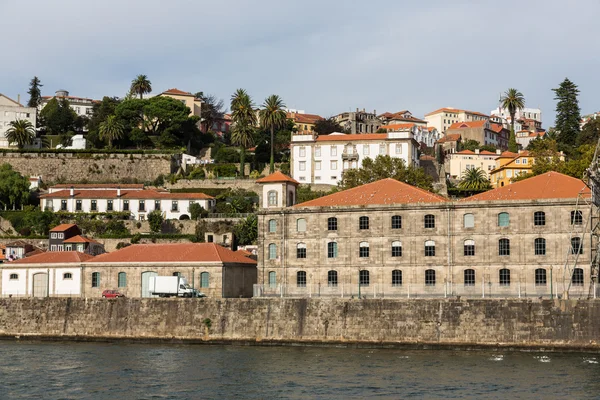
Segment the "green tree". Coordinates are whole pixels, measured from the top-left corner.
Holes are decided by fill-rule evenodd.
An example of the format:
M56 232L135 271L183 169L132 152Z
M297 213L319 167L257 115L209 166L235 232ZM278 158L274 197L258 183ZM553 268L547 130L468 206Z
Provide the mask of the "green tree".
M75 131L78 117L74 110L71 109L70 104L67 99L58 100L57 98L52 98L40 112L41 125L45 126L47 132L56 135L71 131Z
M558 133L558 142L564 150L568 150L575 146L580 129L581 116L578 101L579 88L567 78L557 88L553 90L555 94L555 100L557 100L555 128Z
M4 209L15 209L19 206L26 204L30 194L29 185L29 180L14 170L10 164L2 164L0 167L0 207Z
M262 106L263 107L260 111L260 118L261 126L270 130L270 143L271 147L270 160L270 173L275 173L274 162L275 137L274 135L275 130L284 126L287 120L287 114L284 109L285 105L282 99L277 95L271 95L265 99L265 101Z
M319 134L322 135L330 134L336 132L344 132L344 128L335 120L335 117L328 117L330 118L319 120L314 124L314 131Z
M164 221L164 218L161 211L159 210L153 210L147 214L147 218L149 223L150 229L152 232L157 233L161 231L161 228Z
M475 151L475 150L480 148L481 146L479 142L475 140L470 139L468 140L464 140L466 141L460 143L460 150L466 150Z
M241 176L245 176L245 157L246 149L252 146L254 142L254 126L256 125L257 119L252 99L244 89L238 89L233 95L231 99L232 120L231 139L233 143L240 146L240 172Z
M209 212L202 207L199 203L192 203L194 204L190 204L189 209L191 215L191 219L193 220L197 220L206 216L208 216Z
M130 92L139 95L139 99L143 99L143 95L151 92L152 90L151 82L146 75L139 74L136 78L132 80L130 88Z
M92 114L88 123L88 127L89 131L98 131L100 124L104 122L110 115L116 114L116 109L121 101L117 97L112 97L104 96L100 102L94 104L92 110Z
M202 100L201 117L201 123L204 127L204 132L207 132L212 129L214 122L218 120L223 118L224 114L224 101L218 98L214 95L206 95L202 92L196 92L195 97Z
M27 102L28 107L36 108L36 115L37 113L37 109L41 103L42 99L41 92L41 88L42 86L41 82L37 76L33 76L35 77L31 79L29 88L28 93L30 97L28 103ZM36 119L38 125L39 127L39 121Z
M482 169L478 168L471 168L466 170L464 174L463 179L459 182L458 187L460 189L472 191L484 191L490 189L491 187L490 181L488 179L486 173Z
M9 123L10 128L5 133L7 139L9 143L17 143L18 148L21 149L26 145L32 144L34 139L36 135L35 130L33 126L30 121L24 120L16 120Z
M578 147L585 144L589 144L596 145L600 137L600 118L596 118L588 121L583 127L580 134L579 134L576 142Z
M101 140L108 140L108 147L112 148L113 141L122 138L124 133L124 127L115 115L110 115L104 122L100 124L99 129L99 133Z
M258 223L256 215L251 215L246 218L238 223L234 228L234 234L236 238L239 245L246 245L255 244L257 240L258 234Z
M423 169L411 165L407 167L403 159L397 158L393 158L388 155L378 155L375 159L367 158L363 159L362 167L358 169L351 169L347 170L343 173L342 178L338 185L339 189L343 190L359 186L368 183L387 178L391 178L430 191L433 189L433 178L425 173Z
M525 107L525 98L521 92L514 88L509 88L500 99L502 107L508 110L511 120L511 131L509 141L509 151L514 152L518 152L518 145L516 141L514 125L515 125L515 116L517 111Z

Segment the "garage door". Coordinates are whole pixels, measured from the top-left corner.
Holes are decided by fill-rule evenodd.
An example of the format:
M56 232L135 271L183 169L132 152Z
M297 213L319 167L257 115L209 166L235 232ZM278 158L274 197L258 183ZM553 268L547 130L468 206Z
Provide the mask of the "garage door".
M150 294L149 283L149 278L158 276L158 272L153 272L149 271L147 272L143 272L142 275L141 279L142 283L141 288L141 297L144 298L153 297L157 297Z
M47 297L48 293L48 277L47 273L37 273L33 275L33 297Z

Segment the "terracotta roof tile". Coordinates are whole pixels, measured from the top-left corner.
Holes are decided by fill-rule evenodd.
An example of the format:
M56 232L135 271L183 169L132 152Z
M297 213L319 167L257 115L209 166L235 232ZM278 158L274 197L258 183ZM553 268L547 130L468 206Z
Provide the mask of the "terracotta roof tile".
M175 88L172 88L165 91L160 94L167 94L185 96L189 96L194 97L194 95L189 92L185 92Z
M287 112L287 117L293 120L294 122L298 123L315 124L317 121L325 119L324 118L318 115L312 114L310 114L288 113Z
M485 120L479 120L481 121L476 121L460 122L454 123L447 129L450 130L458 129L475 128L479 128L485 126L485 124L489 121Z
M276 171L275 173L268 175L269 176L257 180L256 183L270 183L285 182L289 182L297 185L300 183L295 180L287 175L286 175L279 171Z
M119 188L124 189L143 189L145 184L57 184L50 187L50 189L56 189L65 188L69 189L72 187L76 189L111 189L115 189Z
M552 171L547 173L542 174L495 189L460 200L461 201L489 201L500 200L504 201L513 200L529 200L552 199L577 199L579 192L589 197L590 191L583 181L557 172Z
M486 117L490 117L488 115L478 112L452 108L446 107L445 108L441 108L424 115L427 116L437 114L442 112L455 113L464 113L478 115Z
M473 151L466 149L468 150L462 150L462 151L455 153L458 154L464 154L473 155L477 154Z
M486 151L488 150L482 150L484 151L480 151L480 155L495 155L497 156L498 154L494 152Z
M373 205L408 204L413 203L440 203L448 200L441 196L393 179L387 178L319 198L295 205L296 208L307 207L337 207L350 206Z
M63 243L100 243L92 239L86 237L84 236L79 235L72 237L64 241Z
M322 135L318 136L316 140L317 142L322 141L320 142L327 141L347 141L370 140L384 140L388 138L387 133L377 134L351 134L333 133L328 135Z
M73 224L61 224L51 229L50 232L60 232L65 231L74 227L77 227L77 225Z
M385 129L389 131L399 130L404 129L410 129L414 127L416 125L412 123L407 123L405 124L393 124L385 125L381 126L381 129Z
M92 259L94 257L90 255L74 251L58 251L56 252L46 252L34 255L10 262L5 265L22 264L53 264L74 263L78 263Z
M502 158L514 158L520 155L517 153L506 151L505 151L501 153L499 157Z
M214 243L169 243L167 244L139 244L128 246L114 252L102 254L89 261L93 263L148 263L181 262L195 263L210 262L235 263L241 264L256 265L256 261Z
M201 193L174 193L152 189L147 189L143 190L122 190L120 198L127 199L163 199L167 200L190 199L200 200L205 199L214 199L214 197ZM74 190L74 197L84 199L117 199L117 190ZM43 195L39 198L70 198L70 190L61 190L56 192Z
M437 142L440 143L450 142L454 141L458 141L461 137L462 136L458 133L454 133L456 134L447 134L443 137L438 140Z

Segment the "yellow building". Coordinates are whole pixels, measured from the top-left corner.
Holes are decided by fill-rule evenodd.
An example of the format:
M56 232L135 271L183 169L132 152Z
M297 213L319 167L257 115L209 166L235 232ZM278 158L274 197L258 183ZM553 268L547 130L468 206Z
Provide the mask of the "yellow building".
M293 111L287 112L287 118L292 120L296 129L298 134L314 132L315 124L320 120L323 120L324 118L318 115L302 113Z
M496 168L490 172L490 180L492 187L496 188L508 185L510 184L512 179L520 175L531 173L535 158L527 151L521 151L518 153L514 153L506 151L501 154L496 160Z
M439 132L444 133L449 129L452 124L460 122L465 122L484 121L489 119L489 116L475 111L471 111L453 108L451 107L447 107L436 110L425 115L424 119L427 123L427 127L435 127Z
M182 102L189 108L191 112L190 115L201 117L202 100L197 98L191 93L182 91L175 88L173 88L161 93L160 96L164 96L169 97Z

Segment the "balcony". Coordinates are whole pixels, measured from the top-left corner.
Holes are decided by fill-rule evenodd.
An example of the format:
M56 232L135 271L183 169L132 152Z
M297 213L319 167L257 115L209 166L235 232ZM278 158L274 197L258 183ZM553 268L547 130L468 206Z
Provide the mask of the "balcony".
M345 161L358 161L359 157L358 152L357 152L353 150L347 151L349 150L344 150L342 154L342 160Z

